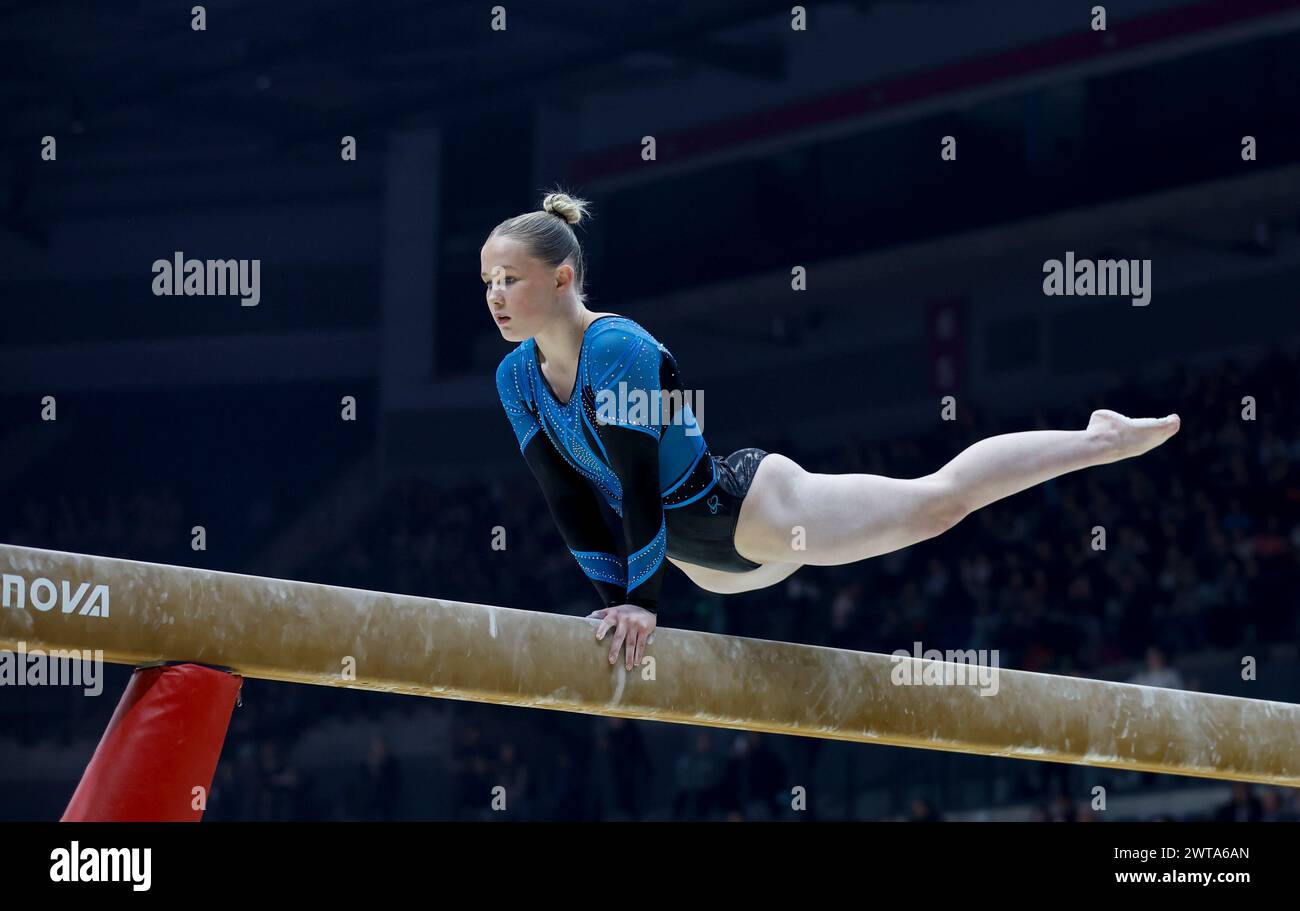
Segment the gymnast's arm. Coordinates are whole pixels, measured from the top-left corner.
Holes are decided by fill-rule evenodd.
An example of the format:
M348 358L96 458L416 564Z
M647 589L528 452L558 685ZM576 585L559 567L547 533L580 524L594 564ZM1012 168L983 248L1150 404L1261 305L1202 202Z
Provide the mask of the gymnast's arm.
M528 382L516 349L501 362L496 373L497 392L525 460L538 482L560 532L582 570L592 583L605 608L622 604L625 590L626 568L616 549L614 536L606 524L594 490L557 450L543 430L535 407L527 394Z
M614 537L604 519L594 489L557 451L545 433L534 433L524 450L524 457L539 485L561 535L582 570L594 586L603 605L607 607L625 603L625 587L626 571L622 558L618 555Z
M663 353L666 349L642 333L617 329L594 332L585 365L591 384L596 410L594 425L607 464L620 481L627 573L626 602L656 615L665 570L666 554L666 527L659 480L659 446L662 430L655 409L625 409L615 404L637 395L649 403L661 394Z
M657 614L665 570L666 542L666 525L659 483L659 438L647 430L609 424L598 426L598 434L607 454L610 466L619 479L622 489L623 532L627 558L626 603L635 605Z

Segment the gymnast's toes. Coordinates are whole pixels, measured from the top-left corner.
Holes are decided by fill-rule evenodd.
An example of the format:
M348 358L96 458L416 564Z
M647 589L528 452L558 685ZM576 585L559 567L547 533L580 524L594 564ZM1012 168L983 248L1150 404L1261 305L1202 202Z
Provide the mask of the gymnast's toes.
M1102 409L1093 412L1087 430L1099 440L1108 457L1106 461L1115 461L1140 455L1160 445L1179 430L1181 421L1177 414L1171 414L1161 418L1130 418L1113 411Z

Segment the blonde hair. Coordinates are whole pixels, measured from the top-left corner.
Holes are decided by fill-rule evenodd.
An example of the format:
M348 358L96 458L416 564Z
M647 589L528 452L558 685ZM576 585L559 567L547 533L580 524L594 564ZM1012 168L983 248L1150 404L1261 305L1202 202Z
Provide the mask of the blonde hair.
M586 267L584 253L573 229L589 214L587 201L557 190L546 194L541 203L541 210L525 213L503 221L492 230L488 237L507 236L517 239L529 254L551 267L556 267L568 261L572 263L575 274L574 284L580 301L585 305L586 297L584 288Z

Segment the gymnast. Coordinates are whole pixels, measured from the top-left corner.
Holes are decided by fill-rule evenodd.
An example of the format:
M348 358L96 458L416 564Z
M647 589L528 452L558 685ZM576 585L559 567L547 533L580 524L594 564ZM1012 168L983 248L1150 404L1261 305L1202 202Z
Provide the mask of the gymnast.
M479 254L488 307L503 339L517 343L496 369L497 391L524 458L537 480L564 541L605 605L592 613L598 641L613 629L609 661L614 664L625 645L625 669L638 667L655 624L666 560L707 591L730 594L766 587L788 577L802 565L841 565L881 555L939 535L982 506L1069 472L1137 456L1163 443L1179 429L1179 416L1133 419L1109 410L1094 410L1086 429L1015 432L979 440L932 474L907 480L867 474L810 473L786 456L746 447L724 458L711 454L689 405L682 405L683 386L674 356L641 325L621 315L588 311L584 291L585 257L573 229L587 214L587 202L562 193L546 194L541 209L503 221L491 232ZM621 388L664 398L668 405L647 415L635 409L600 409ZM622 520L622 548L602 515L601 500Z

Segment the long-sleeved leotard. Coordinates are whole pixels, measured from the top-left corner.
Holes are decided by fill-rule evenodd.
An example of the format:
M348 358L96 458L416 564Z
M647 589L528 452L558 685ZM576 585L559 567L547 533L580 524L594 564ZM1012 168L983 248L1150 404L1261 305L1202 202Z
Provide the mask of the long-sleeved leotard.
M640 325L622 316L601 316L584 332L573 396L562 404L542 375L533 338L523 341L501 361L496 377L499 397L516 435L520 450L537 480L566 544L606 605L632 603L657 612L664 571L668 531L665 511L687 506L710 492L716 480L716 466L690 409L681 397L660 398L661 391L682 390L674 357ZM622 548L618 545L601 512L599 497L622 519Z

